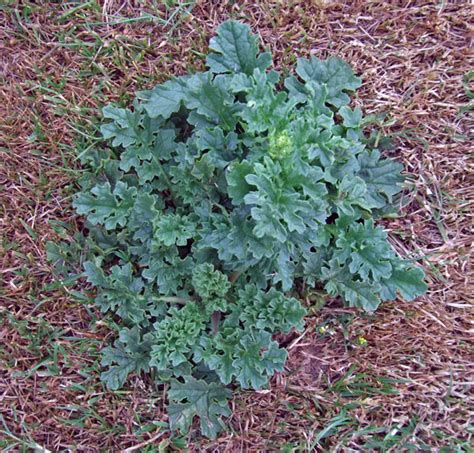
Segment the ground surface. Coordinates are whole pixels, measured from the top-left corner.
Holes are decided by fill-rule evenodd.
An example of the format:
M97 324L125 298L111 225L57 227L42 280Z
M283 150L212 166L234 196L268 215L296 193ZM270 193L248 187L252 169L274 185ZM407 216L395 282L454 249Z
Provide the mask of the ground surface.
M474 164L468 133L472 123L472 95L468 90L473 68L469 51L474 9L465 2L353 2L311 1L163 2L92 0L85 2L3 2L0 8L0 126L0 227L1 231L0 354L0 448L18 450L39 446L54 452L69 449L80 451L152 451L183 450L187 443L193 451L338 451L375 449L379 451L468 451L473 434L473 366L472 344L473 260ZM333 301L310 316L305 334L292 343L287 369L274 378L268 391L243 393L235 397L229 431L212 443L192 433L187 438L171 437L162 424L165 420L162 394L137 376L123 392L107 393L98 379L100 368L98 350L114 337L107 326L72 288L65 289L54 283L44 249L47 240L58 240L57 222L76 223L70 208L71 185L80 173L74 157L88 146L93 146L98 108L113 99L128 103L137 89L149 88L166 77L202 66L202 54L217 24L231 16L249 23L273 52L277 66L292 65L297 55L338 55L350 62L365 81L356 101L368 113L388 113L382 130L396 135L393 156L405 162L414 190L405 197L402 217L386 222L393 244L404 255L420 259L429 273L430 293L412 303L387 303L373 316L362 316Z

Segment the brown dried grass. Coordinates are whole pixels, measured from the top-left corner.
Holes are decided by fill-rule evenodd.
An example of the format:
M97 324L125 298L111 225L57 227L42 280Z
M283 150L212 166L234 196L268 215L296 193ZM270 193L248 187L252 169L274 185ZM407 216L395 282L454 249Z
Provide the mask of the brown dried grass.
M447 445L448 437L467 441L471 435L466 430L473 413L472 381L474 372L472 347L474 167L472 157L470 112L459 114L460 108L468 103L462 84L463 75L473 69L471 52L473 9L468 3L404 2L269 1L225 3L200 1L170 37L169 27L148 23L114 24L115 16L138 17L143 6L131 1L105 0L97 12L86 10L60 21L65 9L55 3L42 2L34 7L29 22L18 25L13 9L22 10L28 2L20 2L0 13L1 91L1 211L0 226L2 237L0 310L28 322L28 333L39 338L43 321L61 333L57 341L66 351L59 354L57 375L48 375L46 366L22 375L50 357L50 350L43 343L33 347L17 327L5 319L0 327L0 413L14 434L56 452L75 444L79 451L113 451L138 444L136 414L147 420L164 419L160 397L137 377L122 395L105 392L94 377L86 378L80 373L95 362L93 351L108 339L108 330L98 324L91 329L91 313L62 291L45 289L52 280L44 249L46 241L55 238L49 220L75 221L69 206L69 187L73 178L61 169L64 165L62 154L72 144L76 132L69 126L76 121L86 124L101 104L144 87L142 80L160 80L170 73L184 73L189 65L202 65L190 50L203 51L216 25L230 16L247 21L272 51L278 67L293 63L296 55L338 55L350 62L365 81L356 101L368 112L387 112L394 122L383 131L398 134L393 155L405 163L415 190L405 198L404 217L385 223L399 252L411 256L423 256L430 267L430 294L411 303L387 303L372 317L355 317L346 331L334 321L334 315L349 312L332 303L311 317L304 335L291 345L287 371L273 378L269 391L241 393L233 401L232 431L213 441L190 439L194 451L277 451L286 441L310 446L315 435L337 411L330 409L339 396L327 389L354 365L365 375L400 379L398 395L373 395L350 412L360 427L402 425L417 416L415 435L435 450ZM119 46L108 54L102 49L91 59L72 47L62 47L57 36L68 31L73 36L92 43L98 35L108 47L119 43L126 53L120 57ZM97 418L89 417L84 427L71 426L63 421L75 416L69 404L87 408L92 397ZM147 40L152 44L139 62L126 49L136 40ZM360 449L361 438L349 436L343 448L335 435L326 446L335 451L346 448ZM47 78L62 85L58 96L38 88ZM92 346L83 351L61 336L90 339ZM332 335L320 336L315 328L330 319ZM36 118L44 135L31 140ZM126 427L120 435L104 428L103 424ZM81 76L95 64L104 74ZM359 334L369 341L366 347L354 346ZM444 439L435 437L435 428L445 432ZM83 384L87 390L80 392L72 384ZM92 27L86 22L101 22L106 24Z

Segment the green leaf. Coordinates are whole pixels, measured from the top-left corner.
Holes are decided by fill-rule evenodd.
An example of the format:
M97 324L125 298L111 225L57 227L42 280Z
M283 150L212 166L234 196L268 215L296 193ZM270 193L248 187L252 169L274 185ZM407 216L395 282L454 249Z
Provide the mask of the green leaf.
M166 182L166 178L164 170L161 164L157 158L154 155L150 161L142 161L140 165L136 168L136 172L138 176L140 184L143 185L147 183L156 179L160 180L164 179Z
M353 110L346 106L343 106L339 111L339 113L343 119L343 125L347 128L353 128L351 129L359 128L362 120L362 110L358 107Z
M273 375L275 371L282 371L288 353L283 349L279 349L277 342L270 341L271 335L266 332L253 332L243 335L237 347L233 364L236 370L236 379L243 388L248 388L259 389L268 382L269 377Z
M234 327L226 328L220 329L218 334L212 337L208 336L202 336L198 345L195 349L194 356L194 360L198 363L202 361L210 370L215 371L221 382L226 385L231 383L236 371L233 363L236 346L240 340L242 334L241 330Z
M266 158L264 165L255 163L254 170L255 174L249 174L245 179L248 184L256 186L257 190L249 193L243 198L246 204L252 206L251 214L256 223L254 230L255 235L260 238L267 236L272 237L283 243L291 232L303 233L309 227L315 227L314 220L303 214L311 211L311 204L306 200L291 186L292 181L284 181L281 165Z
M121 388L124 384L130 373L135 370L135 364L133 359L129 359L127 363L123 362L117 366L110 366L107 371L101 372L101 379L106 385L110 390L117 390Z
M153 229L152 220L157 216L158 212L157 208L163 208L161 199L159 199L148 193L140 192L135 199L135 203L130 214L127 224L133 234L133 239L145 242L153 236Z
M339 211L343 215L354 216L357 208L370 209L375 207L369 203L366 197L367 193L367 188L364 180L358 177L354 177L344 176L339 185L338 192L338 198L336 201L336 205Z
M233 130L237 121L235 114L240 109L239 105L234 103L234 99L229 90L228 84L229 80L226 76L217 76L213 79L211 73L203 73L193 76L188 82L188 93L185 99L185 105L190 109L195 110L198 115L201 115L208 120L210 125L216 126L222 124L227 130ZM206 123L203 127L207 127Z
M375 247L366 247L362 249L354 252L351 255L352 260L349 266L351 273L359 273L363 279L368 279L369 273L371 273L372 279L378 281L384 277L390 275L392 270L391 263L387 260L385 260L383 255L377 254L380 250Z
M387 240L387 235L383 229L379 228L375 228L372 219L362 223L355 223L350 225L347 231L341 231L336 242L336 249L334 253L335 259L341 264L348 263L349 270L353 274L359 274L364 281L372 279L377 282L384 278L388 278L391 274L392 268L391 262L394 256L394 253Z
M258 49L257 38L252 34L249 26L233 20L229 20L221 24L217 30L217 36L211 39L209 46L215 53L209 54L205 62L213 73L244 73L251 76L255 68L264 70L270 66L271 62L271 55L268 53L263 53L257 57Z
M228 192L234 204L237 205L244 203L244 197L252 190L252 186L246 182L246 177L253 172L253 166L247 161L233 163L229 168L226 174L226 177L228 185Z
M240 309L240 318L245 324L248 329L255 328L263 330L267 330L272 333L283 332L287 333L293 328L302 332L304 325L303 318L306 312L297 299L285 297L283 293L272 288L267 292L260 290L254 285L246 285L244 289L239 291L239 298L238 302Z
M170 118L172 114L178 112L187 94L187 82L188 78L184 77L170 79L162 84L158 85L152 90L146 93L146 99L143 105L148 114L151 118L155 118L159 116L165 119ZM141 93L143 97L145 93Z
M266 384L275 371L282 371L287 355L285 350L279 348L278 343L271 341L271 333L250 328L240 329L237 321L232 321L232 315L226 319L223 327L216 336L202 338L194 358L199 361L203 360L210 369L215 371L223 383L230 383L233 376L243 388L259 389ZM239 317L237 312L235 318Z
M405 300L410 301L423 294L427 291L428 287L424 280L425 274L423 270L419 267L410 265L399 260L393 267L390 277L381 281L382 290L381 295L384 300L395 300L398 292Z
M198 244L199 248L209 248L217 250L219 258L225 262L235 264L230 269L235 270L240 267L250 265L265 257L270 258L273 254L272 245L273 241L269 238L260 238L256 237L253 231L255 225L249 220L249 216L244 207L241 211L234 211L228 219L224 220L216 215L212 216L213 221L209 224L207 229L202 233L202 239Z
M86 277L88 282L97 287L103 287L107 288L109 286L105 275L102 269L95 263L91 261L84 262L84 276Z
M390 159L382 159L378 150L371 151L365 151L359 155L358 160L360 168L357 176L365 181L367 191L365 196L369 204L377 208L382 208L387 202L392 203L393 196L401 191L401 186L404 180L400 173L404 166Z
M136 188L128 187L126 183L119 181L112 193L110 183L107 182L101 185L97 185L91 189L90 193L81 193L76 196L73 202L73 206L80 215L87 215L88 220L93 224L103 224L108 231L119 226L124 226L128 216L134 204L134 198L137 192Z
M108 275L106 275L99 265L91 260L84 263L84 274L87 278L88 282L99 288L98 294L96 302L103 312L113 310L124 319L137 323L144 321L147 315L146 312L148 299L146 293L142 294L144 283L142 279L133 275L133 270L130 263L112 266Z
M173 307L169 310L168 315L163 319L154 324L155 331L152 337L152 341L150 366L154 366L159 370L164 370L179 366L188 361L192 352L192 348L205 326L205 318L196 304L191 301L187 301L184 307L180 309Z
M185 279L190 276L193 268L193 260L189 255L182 260L177 253L173 254L164 252L152 256L147 263L148 267L142 271L143 277L149 281L156 282L158 286L158 292L166 296L176 294L184 285Z
M115 120L113 122L102 125L100 129L102 134L105 139L113 138L112 145L117 147L118 146L128 147L140 140L140 135L139 126L141 121L141 117L139 113L130 111L131 110L117 108L110 105L105 107L102 111L104 118Z
M325 288L331 296L340 296L352 307L362 308L366 311L371 312L377 308L381 301L379 295L381 288L380 284L369 281L362 281L353 277L345 264L341 264L335 257L328 262L328 266L322 268L322 278L326 281Z
M181 383L177 381L173 382L168 393L169 401L168 412L171 429L178 429L182 432L187 434L195 416L199 417L200 426L202 434L211 438L215 438L224 427L221 417L229 416L232 413L228 407L228 401L231 396L231 391L216 383L208 383L203 380L198 380L190 376L185 378L185 382Z
M204 263L195 267L192 274L192 284L197 293L203 300L205 304L205 308L208 313L211 313L215 311L226 311L227 307L227 302L225 297L229 290L231 285L227 277L221 272L215 269L213 265L208 263Z
M360 78L354 76L352 69L348 64L339 58L335 57L331 57L324 61L313 56L311 59L298 59L296 71L299 76L307 83L313 83L316 88L315 92L323 86L327 87L327 102L339 108L345 105L349 102L349 98L345 91L353 91L360 87L361 83Z
M155 134L154 144L152 150L152 155L161 160L169 160L176 149L177 145L175 141L176 135L176 130L173 128L163 128Z
M378 295L380 290L380 286L376 284L372 284L356 280L352 280L346 277L347 278L331 279L326 283L325 288L329 294L336 296L341 295L350 307L354 307L361 308L368 312L372 312L376 310L381 301Z
M166 246L176 245L181 246L185 246L188 240L192 238L196 232L196 225L192 222L188 216L184 216L177 214L166 214L158 217L154 223L155 227L154 232L154 238L158 243L162 243Z
M236 157L237 141L237 135L234 131L224 135L222 128L219 127L200 130L196 134L196 144L199 150L209 150L209 152L204 155L204 158L208 160L211 165L216 168L225 168L228 164L230 162L234 161Z
M379 290L379 286L357 281L347 280L338 282L337 286L338 290L338 293L342 294L351 307L361 308L368 312L372 312L377 309L381 301L377 294ZM325 287L331 295L333 294L331 284L327 284Z
M128 172L131 168L135 168L139 167L141 160L148 159L152 158L150 146L128 146L126 150L121 154L119 168L124 171Z
M197 138L196 143L199 150L211 150L215 149L220 150L226 147L226 142L224 134L221 128L217 127L213 128L208 128L200 130L196 132Z
M149 344L147 340L141 340L139 330L137 327L130 329L123 329L120 333L120 340L115 342L114 346L104 348L101 362L102 366L109 366L109 369L101 374L101 380L104 381L108 388L112 390L116 390L122 387L128 375L132 372L148 371L149 367Z
M250 133L261 133L266 131L270 131L269 138L275 142L279 139L288 134L284 129L288 124L289 118L291 118L296 104L293 100L289 100L286 92L279 92L275 90L275 82L268 76L272 73L267 74L257 69L256 69L252 78L250 78L250 86L246 90L246 103L242 105L242 109L239 115L243 121L245 130ZM283 148L287 149L292 148L291 143L287 143Z

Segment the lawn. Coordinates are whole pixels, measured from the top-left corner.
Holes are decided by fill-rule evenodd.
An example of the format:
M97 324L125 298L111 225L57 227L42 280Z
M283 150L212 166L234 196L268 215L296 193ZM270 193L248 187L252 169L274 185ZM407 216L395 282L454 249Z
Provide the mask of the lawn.
M236 2L91 0L86 2L6 1L0 7L1 96L0 175L1 288L0 298L0 447L7 451L175 451L419 451L470 452L474 432L472 382L474 363L472 350L474 166L471 141L473 68L470 50L474 8L466 2L432 2L240 1ZM115 339L116 323L94 308L82 281L57 282L47 255L47 241L67 240L74 249L74 235L83 223L72 211L71 198L81 172L78 157L99 144L100 108L108 103L130 104L135 92L194 69L203 69L208 42L220 22L230 18L245 21L273 53L276 67L292 65L298 56L338 56L349 62L364 81L354 102L367 114L378 114L381 134L393 137L393 147L385 153L403 162L410 175L401 216L382 221L392 244L402 256L417 260L426 269L430 292L412 302L388 302L372 315L363 314L315 291L305 331L291 338L285 371L276 374L267 390L238 392L232 401L228 429L214 441L200 437L197 429L184 436L168 431L164 392L144 376L133 376L123 390L111 392L100 382L100 349Z

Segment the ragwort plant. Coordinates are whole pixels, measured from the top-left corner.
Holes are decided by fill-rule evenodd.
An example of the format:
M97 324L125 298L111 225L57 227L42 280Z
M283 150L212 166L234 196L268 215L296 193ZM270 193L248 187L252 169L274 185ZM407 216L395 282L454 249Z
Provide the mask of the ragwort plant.
M319 286L351 306L373 312L383 300L395 299L399 294L409 301L427 290L422 269L399 257L391 247L384 230L373 221L394 209L394 196L401 192L402 165L384 157L369 144L362 130L365 123L360 108L350 109L348 93L362 84L346 63L334 56L324 61L315 58L298 60L295 74L284 79L272 69L270 53L259 53L257 39L243 23L230 21L223 23L210 43L206 72L173 78L149 91L139 92L131 110L110 105L102 110L107 121L100 130L111 147L90 153L83 159L88 170L73 204L78 214L85 216L90 251L83 270L88 282L97 289L96 304L104 312L114 313L120 320L121 332L114 344L104 349L102 364L108 368L101 376L111 390L121 388L130 373L150 372L158 383L170 383L168 410L171 428L186 432L197 414L203 435L213 437L223 428L222 416L228 416L229 383L247 389L259 389L267 384L272 374L283 370L287 353L272 336L304 328L305 311L294 285Z

